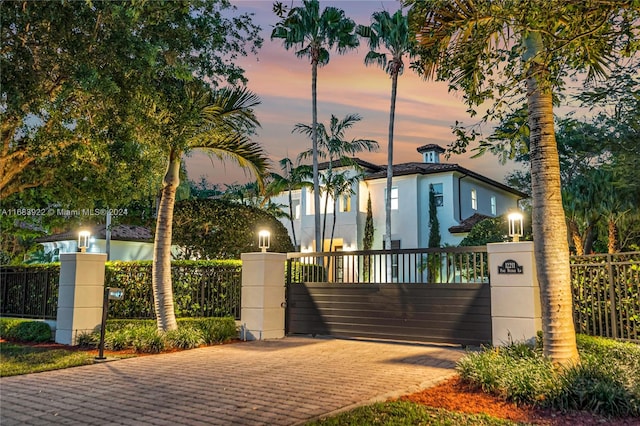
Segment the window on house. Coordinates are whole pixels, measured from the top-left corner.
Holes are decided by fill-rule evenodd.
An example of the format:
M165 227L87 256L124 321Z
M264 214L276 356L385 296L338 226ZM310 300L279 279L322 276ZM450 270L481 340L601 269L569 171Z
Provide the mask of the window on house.
M437 184L432 184L434 192L435 197L435 202L437 207L440 207L444 205L443 188L443 184L441 183L435 183Z
M342 195L340 199L340 211L343 212L350 212L351 210L351 195Z
M477 210L477 193L475 189L472 189L471 192L471 206L473 210Z
M312 191L308 190L309 189L304 189L303 192L305 200L305 215L314 215L313 195Z
M293 199L292 201L292 205L293 219L296 220L300 219L301 213L301 203L300 199Z
M391 210L398 210L399 204L399 195L398 188L396 187L392 187L391 192ZM386 199L387 194L386 191L386 187L385 189L385 201Z
M491 212L494 217L497 213L497 205L496 198L497 197L493 196L491 198Z

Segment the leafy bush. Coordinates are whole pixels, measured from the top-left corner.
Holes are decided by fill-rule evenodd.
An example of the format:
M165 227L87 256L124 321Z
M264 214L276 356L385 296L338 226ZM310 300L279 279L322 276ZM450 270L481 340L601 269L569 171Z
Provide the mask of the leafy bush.
M136 327L126 327L128 328L123 328L113 331L105 333L105 348L116 351L125 349L130 347L134 345L134 337L136 334Z
M166 339L169 347L185 349L197 348L205 342L201 330L192 327L181 326L178 329L170 331L166 333Z
M178 317L200 317L205 316L218 317L230 315L239 315L240 295L240 278L242 263L238 260L215 260L211 261L172 261L172 280L174 292L175 312ZM105 286L123 288L125 296L124 300L112 302L109 306L109 317L114 318L151 318L155 316L151 281L152 261L136 261L134 262L108 262L106 266L105 279Z
M51 328L47 323L40 321L17 319L0 318L0 337L12 340L27 342L46 342L52 340L52 332Z
M205 344L212 344L225 342L237 337L238 334L236 324L234 319L230 317L224 317L222 318L188 318L178 319L179 328L186 327L190 327L198 329L202 334L203 340Z
M21 319L11 318L0 318L0 338L9 339L14 338L12 334L19 323L25 321Z
M512 401L550 407L563 410L588 410L602 415L613 416L640 416L640 346L632 343L617 342L607 339L578 335L577 343L581 358L580 364L566 369L555 369L550 361L543 357L540 346L533 347L518 343L499 348L486 348L481 352L469 354L459 361L457 369L463 379L487 391Z
M143 353L158 353L164 350L167 346L167 344L164 333L161 333L156 327L143 327L141 328L136 328L132 330L132 344L136 352Z
M125 320L119 319L107 321L105 337L105 348L112 350L120 350L130 348L134 348L137 352L156 353L168 348L179 348L183 349L194 348L204 344L213 344L227 341L238 336L234 318L228 317L221 318L178 318L178 329L163 334L156 329L156 320ZM99 346L100 331L98 326L91 334L83 334L78 337L78 344L82 346L95 347Z

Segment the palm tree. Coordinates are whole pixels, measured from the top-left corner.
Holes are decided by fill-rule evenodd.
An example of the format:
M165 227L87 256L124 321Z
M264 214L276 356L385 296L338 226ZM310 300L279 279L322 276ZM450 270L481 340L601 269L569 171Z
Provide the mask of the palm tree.
M164 331L176 329L177 325L175 317L171 275L171 244L173 215L176 193L180 180L179 175L182 156L193 150L199 149L222 160L229 159L253 173L260 181L268 166L268 159L263 149L258 143L251 141L250 136L259 124L252 109L260 102L255 94L244 88L225 88L215 91L193 83L173 82L174 91L163 106L146 102L150 112L149 116L159 128L158 134L165 138L168 163L160 195L154 243L154 259L152 271L152 282L158 329Z
M490 116L506 116L504 106L510 105L506 96L511 95L526 99L530 134L530 159L533 204L532 219L536 265L541 293L544 353L556 364L569 365L578 361L573 316L566 223L562 204L558 150L555 138L553 108L555 95L562 86L562 78L566 73L588 70L587 79L603 75L613 59L629 46L628 42L633 36L631 22L637 22L638 10L631 7L632 1L548 2L477 0L407 0L404 4L413 4L409 17L422 47L425 73L437 73L439 78L449 80L450 87L462 89L471 108L489 99L495 99L494 107L488 110ZM523 84L527 93L521 93Z
M292 8L284 18L276 24L271 35L271 39L278 38L282 39L285 49L295 48L297 57L310 59L312 71L312 129L317 129L317 78L318 68L327 64L330 58L329 50L335 47L339 55L358 46L358 40L353 32L355 27L354 21L346 17L343 10L332 7L327 7L320 13L318 0L304 0L302 7ZM318 157L317 133L312 131L313 169L314 204L316 251L322 251L322 245L320 229L320 194L318 172Z
M271 173L272 179L267 188L266 192L268 197L277 195L285 191L288 193L288 198L289 214L287 215L290 221L294 247L298 248L294 224L295 214L293 210L293 203L292 192L295 190L313 186L313 184L308 180L312 178L312 168L306 165L300 165L294 167L293 162L288 158L283 158L279 163L284 174L280 175L276 173Z
M403 59L406 55L410 58L414 56L414 42L411 36L407 16L403 14L402 10L398 10L392 17L387 11L373 12L371 26L365 26L359 25L356 30L357 34L367 39L370 50L365 57L365 64L381 66L390 76L392 81L391 90L391 97L388 134L386 198L385 203L385 248L389 249L391 245L391 197L393 174L393 146L396 102L398 82L398 78L404 71L404 64ZM382 53L377 51L382 45L389 53Z
M352 158L348 157L365 151L370 152L378 149L379 145L375 140L358 138L355 138L350 141L345 139L345 132L352 127L363 118L358 114L348 114L341 121L332 113L329 125L329 132L323 123L318 123L316 135L318 136L318 150L317 157L328 158L328 168L322 179L324 180L323 186L333 186L332 180L335 176L333 172L334 163L339 162L340 166L356 165ZM326 224L329 198L332 192L329 188L325 188L320 191L324 193L327 199L324 205L324 209L323 222L321 230L321 238L324 243L326 232ZM294 126L294 131L311 137L314 133L311 126L299 123ZM300 154L299 159L304 159L313 153L309 151L304 151Z
M362 174L352 175L350 176L348 171L344 171L340 173L337 173L333 176L330 189L330 193L334 201L334 212L331 232L329 250L332 251L337 215L339 206L339 200L344 196L350 196L355 194L354 188L359 182L362 177Z

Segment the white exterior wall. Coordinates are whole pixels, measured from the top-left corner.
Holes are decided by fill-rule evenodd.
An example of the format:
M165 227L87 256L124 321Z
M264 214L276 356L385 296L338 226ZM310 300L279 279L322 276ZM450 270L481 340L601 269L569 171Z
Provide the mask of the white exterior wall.
M509 211L517 208L517 196L495 188L490 186L485 183L467 176L460 183L461 196L460 200L461 208L461 219L463 220L477 213L483 214L489 216L494 216L491 211L491 196L495 196L497 209L495 217L501 215ZM477 210L472 209L471 193L474 188L476 190L477 200Z
M153 243L143 242L125 241L111 240L110 249L110 260L132 261L133 260L153 260ZM41 243L44 248L44 252L47 253L59 248L59 253L76 253L78 248L77 245L77 240L66 240L62 241ZM90 242L90 246L87 251L89 253L106 253L106 240L100 239Z
M398 210L391 210L391 240L401 240L401 248L413 248L417 247L419 238L418 219L418 204L419 206L417 179L415 175L410 176L402 176L394 178L392 187L398 187ZM373 249L382 249L386 230L385 196L386 184L386 178L373 181L368 181L368 185L371 196L374 226L374 238Z
M430 233L429 226L429 193L431 184L442 184L443 198L443 205L436 208L440 227L441 245L458 245L461 240L460 237L453 235L448 232L448 228L460 224L455 218L455 203L457 192L454 188L455 179L452 172L439 174L423 175L419 177L421 198L420 203L421 210L420 215L422 223L422 236L419 247L427 247Z
M491 207L491 195L496 197L497 216L517 207L518 196L458 172L444 172L423 175L417 174L394 177L392 186L398 188L398 209L391 212L392 233L391 240L400 240L400 248L427 248L429 236L429 184L442 184L443 198L443 205L437 208L441 239L441 245L457 246L465 236L450 234L448 229L476 213L492 216ZM337 244L345 250L362 249L368 195L371 195L374 229L373 249L382 249L385 235L385 201L386 177L380 179L361 181L352 197L350 212L337 212L337 218L333 250ZM301 218L294 221L297 241L303 252L315 251L314 215L312 213L313 193L310 189L304 188L293 193L301 202ZM334 214L330 212L327 216L325 245L328 250L327 240L331 237L331 228ZM272 200L277 203L288 206L288 193L283 193ZM471 189L476 189L478 207L475 211L471 207ZM291 224L289 219L281 218L282 222L291 235ZM321 221L324 215L321 209Z

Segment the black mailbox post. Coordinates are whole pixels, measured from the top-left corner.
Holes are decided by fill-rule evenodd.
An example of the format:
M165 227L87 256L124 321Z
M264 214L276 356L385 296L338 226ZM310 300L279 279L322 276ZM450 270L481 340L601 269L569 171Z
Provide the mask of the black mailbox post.
M103 303L102 319L100 332L99 355L94 360L101 361L107 359L104 356L104 345L105 339L106 325L108 310L109 300L124 300L124 293L123 289L119 288L106 287L105 289Z

